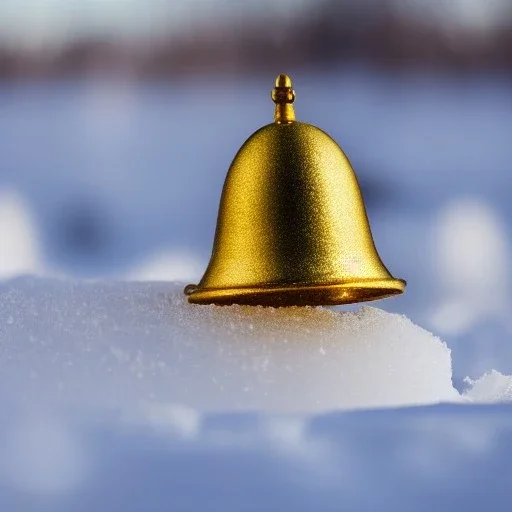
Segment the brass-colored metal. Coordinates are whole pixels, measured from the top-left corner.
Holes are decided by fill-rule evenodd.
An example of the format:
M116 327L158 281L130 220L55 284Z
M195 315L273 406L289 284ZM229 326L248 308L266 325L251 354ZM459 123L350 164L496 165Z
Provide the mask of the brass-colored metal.
M295 92L292 87L291 79L286 74L281 74L276 78L275 87L270 94L275 104L275 112L274 119L277 124L287 124L295 121L295 114L293 104L295 100Z
M347 157L333 139L317 127L296 121L293 106L295 96L290 78L279 74L271 97L276 104L275 122L259 129L244 143L232 163L226 178L220 204L214 245L209 265L199 284L186 286L185 292L192 304L242 304L272 306L315 305L333 305L375 300L402 293L405 287L405 281L393 278L382 262L375 248L364 204L355 174Z

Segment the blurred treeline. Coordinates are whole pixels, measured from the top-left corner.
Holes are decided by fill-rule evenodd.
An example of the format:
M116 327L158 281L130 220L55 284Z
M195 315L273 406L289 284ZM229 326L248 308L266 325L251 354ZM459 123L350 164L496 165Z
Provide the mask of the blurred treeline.
M116 73L134 77L177 77L203 73L256 73L291 67L328 67L350 61L365 62L385 68L404 69L419 68L451 70L457 72L481 70L512 70L512 15L493 24L479 23L478 18L469 24L448 22L439 11L436 16L425 16L394 8L392 0L366 3L364 8L355 1L323 0L296 11L280 14L239 10L235 15L212 18L198 16L182 30L171 30L145 38L121 39L112 34L71 38L58 46L31 48L6 45L0 48L0 79L71 77L100 73Z

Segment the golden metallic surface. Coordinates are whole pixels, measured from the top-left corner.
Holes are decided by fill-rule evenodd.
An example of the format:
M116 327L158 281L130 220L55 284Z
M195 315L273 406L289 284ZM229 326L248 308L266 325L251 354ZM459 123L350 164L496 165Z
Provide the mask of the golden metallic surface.
M272 97L276 105L275 122L259 129L244 143L232 163L227 175L222 194L212 255L208 268L198 285L190 285L184 290L192 304L242 304L272 306L316 305L342 304L374 300L402 293L405 287L405 281L393 278L380 259L374 244L365 208L357 180L349 160L333 139L317 127L294 120L293 103L295 96L289 76L279 75Z
M287 124L295 121L295 114L293 104L295 100L295 92L292 87L291 79L286 74L281 74L276 78L275 86L271 93L271 97L275 104L275 110L274 119L277 124Z

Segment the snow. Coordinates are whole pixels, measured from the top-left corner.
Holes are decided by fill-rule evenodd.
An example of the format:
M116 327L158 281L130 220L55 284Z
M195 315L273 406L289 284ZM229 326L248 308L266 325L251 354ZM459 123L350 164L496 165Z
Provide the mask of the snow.
M308 412L346 408L412 405L461 400L453 387L450 351L444 343L403 316L366 306L357 311L338 311L326 308L272 308L196 306L188 304L183 293L184 283L143 283L89 282L28 278L6 281L0 288L0 396L26 403L79 404L129 409L141 402L174 403L201 410L252 410L286 412Z
M38 273L41 269L40 245L38 239L38 233L26 202L20 195L15 192L0 189L0 279L24 273Z
M481 321L490 317L505 318L510 308L510 286L509 263L511 256L507 238L507 228L491 206L477 198L464 197L452 201L442 209L436 222L432 244L439 282L439 287L443 289L444 297L437 306L433 314L433 323L439 332L464 334Z
M472 406L451 405L309 416L260 415L247 413L227 414L172 412L166 424L162 419L155 425L143 415L128 418L111 415L95 415L47 418L13 414L0 430L2 440L9 442L8 456L2 458L0 502L3 510L73 512L122 510L137 511L175 510L180 511L296 510L303 511L328 510L442 510L506 510L510 497L509 476L512 429L510 405Z
M84 447L80 445L74 432L62 422L57 419L40 415L27 416L16 422L7 422L7 427L3 428L1 445L3 457L0 466L0 473L8 486L21 492L35 495L56 494L61 494L78 487L82 483L85 470L86 459Z
M512 373L512 321L509 313L512 305L510 272L512 256L506 219L501 215L496 205L475 196L461 196L451 200L439 211L433 224L429 240L438 291L422 323L448 341L454 357L454 372L459 378L469 375L474 379L493 368L505 373Z
M512 377L500 373L495 370L491 370L475 381L467 377L466 383L470 388L465 394L465 398L476 403L503 402L508 402L512 401Z
M23 277L0 282L0 464L0 510L69 512L125 510L151 512L166 509L181 511L298 510L440 510L497 508L509 498L508 470L512 437L511 405L475 405L511 401L511 378L492 371L477 381L466 381L467 391L462 395L452 387L450 350L443 342L405 317L366 306L348 312L330 308L273 308L197 306L186 303L182 283L117 282Z

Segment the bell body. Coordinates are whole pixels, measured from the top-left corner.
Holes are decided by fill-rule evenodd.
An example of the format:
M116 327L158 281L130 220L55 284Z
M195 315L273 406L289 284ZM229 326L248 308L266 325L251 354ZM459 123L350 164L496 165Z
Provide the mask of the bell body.
M406 282L392 277L380 259L374 245L360 189L350 162L336 142L323 131L309 124L294 121L287 123L273 123L263 127L251 136L240 149L229 169L222 193L213 250L209 265L199 285L190 285L185 289L191 303L240 304L275 306L304 305L329 305L374 300L401 293Z

